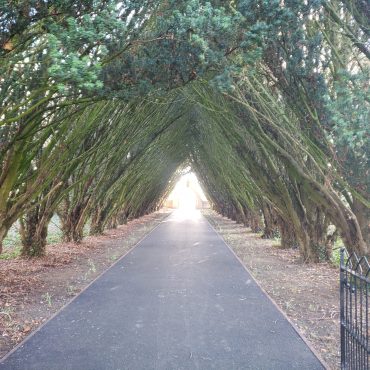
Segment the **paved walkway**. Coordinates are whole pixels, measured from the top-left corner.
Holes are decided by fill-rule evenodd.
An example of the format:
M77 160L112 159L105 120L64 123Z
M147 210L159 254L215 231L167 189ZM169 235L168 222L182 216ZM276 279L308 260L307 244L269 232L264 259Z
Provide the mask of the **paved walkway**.
M119 261L55 317L27 340L0 365L0 370L54 370L157 369L217 369L221 370L244 369L311 369L323 369L322 365L298 335L290 324L262 292L222 240L200 214L197 219L182 218L179 212L174 212L130 253Z

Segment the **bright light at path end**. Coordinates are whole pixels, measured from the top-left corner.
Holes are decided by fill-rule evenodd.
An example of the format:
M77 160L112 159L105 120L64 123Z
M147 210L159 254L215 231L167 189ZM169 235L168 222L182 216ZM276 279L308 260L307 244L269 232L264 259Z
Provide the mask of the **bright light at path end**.
M177 208L177 210L175 213L176 217L189 219L198 219L200 216L200 211L196 208L204 208L208 206L208 203L203 191L200 186L197 178L194 173L188 173L180 178L175 187L169 196L166 203L168 207Z

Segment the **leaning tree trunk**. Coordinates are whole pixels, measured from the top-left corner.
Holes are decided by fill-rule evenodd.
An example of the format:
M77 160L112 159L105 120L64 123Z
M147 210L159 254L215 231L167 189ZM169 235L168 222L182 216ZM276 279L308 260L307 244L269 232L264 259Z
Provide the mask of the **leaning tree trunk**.
M20 219L20 232L22 244L23 247L21 253L23 256L30 257L39 257L44 256L47 242L48 226L53 214L52 208L47 207L47 205L37 205L31 209L24 215Z
M111 217L107 223L107 228L110 229L116 229L118 227L118 223L117 216L112 216L114 217Z
M316 263L320 261L317 245L311 238L307 229L307 225L302 225L301 230L297 231L296 233L298 241L297 243L300 249L300 254L302 258L304 263L307 263L312 262Z
M318 262L324 260L330 260L331 256L331 252L328 248L327 237L328 220L326 216L324 211L318 207L316 207L307 212L307 216L309 221L307 229L308 234L309 238L309 256L311 261Z
M119 225L127 224L127 222L128 214L124 211L123 211L119 213L117 217L117 221Z
M299 245L298 244L296 233L292 224L288 222L287 222L280 217L279 216L278 223L280 234L281 242L280 247L283 249L295 248Z
M68 216L59 212L57 213L61 223L62 237L63 242L71 242L72 240L71 222Z
M243 209L243 214L244 216L243 223L245 227L250 227L251 225L250 226L251 217L250 219L251 212L249 208L248 208L244 205L242 205Z
M83 238L83 230L87 220L86 211L87 213L87 206L88 200L78 203L73 206L70 205L68 200L64 200L63 204L61 204L57 213L60 219L61 223L61 227L63 235L63 241L67 242L71 242L80 243Z
M267 239L271 239L275 237L278 233L277 217L276 216L272 207L266 203L264 201L262 209L264 224L264 228L262 238Z
M352 210L356 217L360 228L362 233L363 238L368 247L369 245L370 247L370 208L369 208L361 202L355 198L353 201L351 206Z
M322 260L327 260L328 257L326 251L326 233L328 224L327 223L328 219L323 207L317 206L307 194L298 186L295 189L294 203L297 216L299 220L299 227L295 227L295 233L299 242L300 251L304 262L318 262Z
M227 217L233 221L236 221L237 218L236 213L235 207L231 205L228 206Z
M245 223L245 219L244 214L243 214L240 212L239 211L236 215L236 222L239 224L243 224Z
M335 242L337 239L338 230L336 229L334 225L332 225L332 228L328 228L325 245L326 251L326 256L328 261L331 260L333 254L333 250Z
M261 232L262 228L262 221L259 212L253 211L250 215L250 226L253 233L256 233Z
M83 228L85 224L85 220L81 219L81 215L77 214L73 211L72 214L68 214L61 222L62 225L63 239L66 242L70 242L79 243L82 241L83 237Z
M349 252L356 252L361 255L365 255L369 254L369 250L363 238L361 230L356 217L352 211L345 205L343 201L330 184L318 181L303 169L293 156L267 136L261 129L262 133L259 138L267 144L266 146L274 150L277 157L284 161L287 170L297 181L300 185L302 194L311 199L311 203L321 206L333 222L338 228L341 236Z
M101 235L103 234L106 222L106 214L105 210L97 207L92 216L90 230L90 235Z
M9 230L9 228L4 225L6 224L1 224L0 222L0 254L2 253L3 247L3 242Z

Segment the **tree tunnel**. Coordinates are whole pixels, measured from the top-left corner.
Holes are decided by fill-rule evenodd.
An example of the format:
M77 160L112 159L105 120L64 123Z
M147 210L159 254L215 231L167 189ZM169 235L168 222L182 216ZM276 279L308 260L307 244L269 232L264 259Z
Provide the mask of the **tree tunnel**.
M334 239L340 236L348 250L364 255L369 253L369 171L368 98L365 90L368 83L368 49L365 40L368 33L360 2L334 1L281 2L237 1L198 1L70 2L66 0L55 6L48 2L37 2L29 12L15 4L1 14L0 115L0 245L14 223L18 221L25 256L35 256L44 254L48 224L55 213L60 217L64 241L81 242L85 224L90 222L90 234L97 234L159 208L175 185L184 168L192 167L214 209L219 213L262 232L266 238L279 234L284 248L298 247L304 261L330 260ZM335 225L334 232L328 233L328 225Z
M215 91L204 81L195 82L156 99L125 104L114 102L97 103L87 107L67 122L68 130L60 129L64 140L37 158L38 177L32 179L39 187L38 176L42 178L44 187L38 195L37 204L27 212L21 222L25 245L34 251L44 248L47 221L55 211L61 219L65 240L79 242L82 238L82 230L88 219L91 219L90 233L101 234L106 226L114 227L118 224L158 209L174 186L183 169L189 165L196 174L213 207L222 214L257 230L264 229L266 238L276 231L280 232L283 247L299 246L304 260L314 261L330 257L326 230L329 222L336 226L349 249L366 252L360 228L352 212L326 180L331 175L328 157L299 129L299 122L286 118L292 115L288 108L276 100L256 81L246 83L243 94L228 96ZM53 175L46 187L43 168Z

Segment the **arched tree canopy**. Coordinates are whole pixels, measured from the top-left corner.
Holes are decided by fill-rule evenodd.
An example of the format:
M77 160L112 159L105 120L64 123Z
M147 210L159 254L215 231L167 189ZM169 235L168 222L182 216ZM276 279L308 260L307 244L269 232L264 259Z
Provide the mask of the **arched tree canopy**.
M81 241L86 221L91 220L90 233L98 234L108 227L157 209L171 190L183 168L190 166L196 173L214 209L257 230L264 219L264 235L269 238L276 229L280 231L283 246L299 246L303 259L309 261L330 258L332 238L328 237L328 225L333 225L349 250L368 255L370 202L369 141L369 6L366 2L345 0L269 1L252 0L228 1L171 0L99 1L34 1L8 3L0 12L0 162L0 243L14 223L19 219L25 255L43 254L48 223L55 212L60 216L65 240Z

